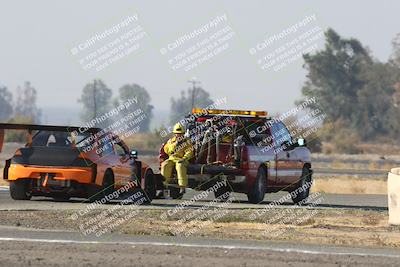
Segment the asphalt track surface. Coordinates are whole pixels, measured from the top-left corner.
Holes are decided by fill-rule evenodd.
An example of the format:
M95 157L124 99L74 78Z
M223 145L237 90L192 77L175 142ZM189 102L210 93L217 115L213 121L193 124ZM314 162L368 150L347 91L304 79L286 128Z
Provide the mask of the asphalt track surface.
M176 237L133 236L132 235L112 234L98 238L94 236L84 236L78 232L64 231L38 230L12 226L0 226L0 266L179 266L209 266L213 265L224 266L399 266L400 258L400 250L392 249L383 249L361 248L310 245L286 242L237 240L203 239ZM43 197L35 197L30 201L15 201L11 199L7 188L3 186L0 190L0 210L19 210L23 211L42 210L72 210L84 208L87 204L82 203L83 199L73 199L68 202L59 202ZM313 208L320 209L330 209L328 208L387 210L387 196L381 195L345 195L323 194L323 202ZM282 197L284 193L267 194L263 202L258 205L248 203L245 194L234 194L237 201L226 207L232 209L256 209ZM145 209L169 209L174 206L192 198L197 191L189 190L182 200L153 200L152 205L146 205L139 207ZM287 202L277 208L294 207L291 202ZM199 208L203 203L195 203L187 208Z
M350 195L342 194L328 194L322 193L322 200L321 204L316 205L316 209L338 208L351 209L387 210L388 205L388 200L386 195L380 195L354 194ZM70 210L81 209L86 206L82 199L72 199L67 202L60 202L56 201L51 198L41 197L34 197L29 201L16 201L11 199L7 188L3 187L0 190L0 210ZM277 193L267 193L263 202L259 204L252 204L247 202L247 196L244 194L234 194L235 201L226 208L235 209L257 209L262 208L262 205L268 204L281 198L287 193L284 192ZM194 195L199 193L198 191L188 190L182 200L173 200L157 199L153 200L151 204L142 206L141 208L148 209L169 209L175 205L182 203L183 201L192 199ZM280 207L284 208L293 206L293 202L284 202ZM199 201L190 206L189 204L188 208L197 208L203 203ZM210 197L206 198L203 202L206 202L213 199L213 194L210 194Z
M267 241L221 240L169 237L110 235L103 239L84 237L76 232L40 231L17 229L10 227L0 227L0 266L156 266L277 266L398 266L400 259L399 250L391 249L375 249L309 245Z

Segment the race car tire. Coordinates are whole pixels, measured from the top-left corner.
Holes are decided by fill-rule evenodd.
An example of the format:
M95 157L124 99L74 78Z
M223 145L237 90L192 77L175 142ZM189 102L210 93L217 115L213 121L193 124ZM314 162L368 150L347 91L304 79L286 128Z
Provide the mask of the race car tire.
M138 205L149 204L152 202L151 201L148 196L142 188L132 188L134 189L130 189L129 192L123 195L123 199L121 199L122 206L123 205Z
M66 193L57 193L52 196L55 201L68 201L70 199L70 195L69 197Z
M257 204L261 203L263 201L266 191L266 187L267 173L265 168L261 166L258 170L257 174L256 179L253 185L250 189L247 194L248 200L250 203Z
M297 184L295 189L291 191L291 197L294 204L298 204L302 202L308 198L311 186L307 186L307 182L308 183L312 182L312 173L308 167L303 167L302 174L300 179ZM298 190L303 187L305 188L305 190Z
M31 199L30 182L32 182L28 179L17 179L19 180L11 181L10 186L10 194L12 199L17 200L29 200Z
M144 191L147 198L150 203L155 197L156 195L156 189L154 177L153 171L150 169L149 168L146 172L145 177L145 189Z
M113 193L114 191L114 177L112 171L108 170L107 170L104 175L102 186L94 185L96 184L90 185L89 185L87 189L88 191L88 202L93 202L97 200L99 201L104 198L108 195Z

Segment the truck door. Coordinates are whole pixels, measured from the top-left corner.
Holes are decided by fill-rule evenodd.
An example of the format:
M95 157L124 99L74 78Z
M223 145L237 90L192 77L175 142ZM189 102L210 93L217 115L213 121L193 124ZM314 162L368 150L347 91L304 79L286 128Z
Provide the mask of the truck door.
M290 133L282 122L277 122L272 125L272 129L274 142L275 155L276 159L277 181L277 186L286 186L296 182L299 178L301 176L302 166L301 162L294 155L293 150L290 149L290 145L292 144L292 139Z

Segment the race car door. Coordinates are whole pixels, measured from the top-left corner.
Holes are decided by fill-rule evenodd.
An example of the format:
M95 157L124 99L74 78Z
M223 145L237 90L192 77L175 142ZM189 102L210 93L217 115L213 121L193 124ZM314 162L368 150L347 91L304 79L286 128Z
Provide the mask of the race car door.
M282 122L277 122L272 125L272 130L274 142L275 155L276 159L276 163L277 177L276 182L278 186L285 186L297 182L297 181L301 175L302 165L299 159L295 158L293 151L291 148L292 140L290 133Z
M124 147L121 143L117 143L113 145L116 153L116 164L115 166L116 174L118 177L118 184L117 182L117 178L116 181L117 185L123 186L127 184L131 181L131 169L129 152L126 147Z

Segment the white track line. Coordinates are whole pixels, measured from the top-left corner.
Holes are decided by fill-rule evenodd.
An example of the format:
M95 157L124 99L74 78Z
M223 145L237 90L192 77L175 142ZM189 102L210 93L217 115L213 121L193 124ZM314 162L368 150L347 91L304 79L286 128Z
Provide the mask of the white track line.
M0 186L0 191L9 191L9 186Z
M23 238L14 238L0 237L0 241L11 241L32 242L55 243L80 244L126 244L134 246L137 245L169 246L184 247L209 248L227 249L232 250L236 249L259 250L266 250L276 252L311 254L318 255L327 255L350 256L379 257L400 258L400 255L391 254L371 253L366 253L356 252L352 253L348 252L337 252L323 251L302 249L290 248L278 248L258 246L227 245L216 245L194 244L181 244L166 242L136 241L138 242L130 241L113 242L107 241L94 241L74 240L52 239Z

